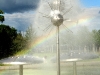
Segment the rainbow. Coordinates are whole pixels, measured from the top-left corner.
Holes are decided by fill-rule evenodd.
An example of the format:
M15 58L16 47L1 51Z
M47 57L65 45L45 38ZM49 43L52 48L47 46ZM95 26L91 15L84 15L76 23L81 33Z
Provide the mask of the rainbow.
M46 35L38 37L34 42L33 40L30 44L30 48L29 51L33 50L34 48L41 44L43 44L43 43L51 38L56 35L56 29L54 29L48 36ZM79 25L85 24L93 20L95 18L93 17L86 16L82 17L79 21L77 25L75 22L68 23L70 24L64 24L68 27L66 28L69 28L75 27ZM62 27L60 28L60 32L63 32L67 29L63 27Z
M41 36L34 40L29 44L29 49L27 53L26 54L31 51L36 47L39 45L43 44L44 42L50 39L54 36L56 35L56 29L52 30L50 34L47 36L48 35ZM94 18L95 17L84 16L83 18L82 16L78 23L77 25L75 22L74 22L66 24L64 24L68 27L67 28L70 28L75 27L80 25L85 24L92 21ZM60 32L65 32L66 28L62 27L60 25ZM6 74L7 70L3 70L5 71L0 71L0 75L4 75L5 72Z

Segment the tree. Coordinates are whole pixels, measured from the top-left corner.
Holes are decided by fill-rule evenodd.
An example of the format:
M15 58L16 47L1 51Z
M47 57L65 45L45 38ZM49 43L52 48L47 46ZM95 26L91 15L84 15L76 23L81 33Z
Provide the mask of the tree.
M33 41L34 41L35 37L36 39L36 34L31 24L26 31L25 40L26 38L27 45L29 48L29 44Z
M99 51L100 45L100 30L94 30L92 31L93 41L95 46L98 51Z
M26 45L26 41L24 37L22 35L20 31L18 34L17 32L17 37L14 39L13 44L13 49L17 51L16 52L20 51L24 49Z
M77 33L77 38L76 36L77 41L77 45L79 45L82 49L87 48L89 49L87 50L91 50L91 46L93 45L92 41L92 37L91 33L86 26L81 26Z
M12 28L8 26L1 24L0 27L0 59L6 57L13 55L16 51L13 49L13 42L17 36L17 30L14 28Z
M2 24L5 20L4 16L1 14L5 14L4 13L1 9L0 12L0 21Z

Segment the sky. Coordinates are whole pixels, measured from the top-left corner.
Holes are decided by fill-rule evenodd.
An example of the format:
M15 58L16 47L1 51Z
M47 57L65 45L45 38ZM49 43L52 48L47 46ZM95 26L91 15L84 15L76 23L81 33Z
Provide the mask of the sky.
M26 31L27 28L34 23L34 20L37 8L38 8L40 0L9 0L9 3L8 0L0 0L0 9L4 11L5 13L4 15L5 17L4 25L5 24L15 28L20 31ZM95 28L99 28L100 27L99 25L100 23L98 21L100 20L99 16L100 17L99 13L100 9L100 0L80 0L82 5L85 9L85 14L91 15L95 15L97 16L92 24L96 24ZM95 27L91 25L93 29ZM89 23L88 24L89 26Z
M86 7L100 7L100 0L81 0L82 4Z

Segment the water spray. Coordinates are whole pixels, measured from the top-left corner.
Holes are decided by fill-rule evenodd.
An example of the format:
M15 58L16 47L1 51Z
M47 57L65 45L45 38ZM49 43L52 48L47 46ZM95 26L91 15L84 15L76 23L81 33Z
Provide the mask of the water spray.
M57 42L56 40L57 44L56 42L57 46L57 75L60 75L60 50L59 46L60 48L59 43L59 26L63 24L64 18L63 20L63 15L61 14L60 7L61 1L59 0L60 1L57 0L53 1L53 3L54 9L53 7L50 13L51 21L53 24L53 25L57 27Z
M72 7L70 7L67 11L62 14L61 13L61 6L60 8L61 4L61 0L54 0L52 3L52 7L50 3L46 1L49 6L51 10L50 12L50 16L48 15L42 14L44 13L38 12L40 13L45 16L42 16L50 19L52 24L55 26L56 26L57 34L56 33L57 37L56 39L57 51L57 75L60 75L60 50L59 46L60 48L59 43L59 26L61 25L65 25L63 23L66 19L65 20L63 16L70 11ZM49 26L45 29L49 29L50 25Z
M59 39L59 28L62 24L63 27L68 29L68 32L69 31L73 33L70 29L66 28L68 27L65 25L64 26L64 21L68 21L72 22L73 21L69 18L72 18L76 16L75 14L73 15L75 16L71 15L71 14L75 13L78 11L74 12L75 11L71 9L73 8L74 10L75 6L74 7L75 4L73 0L74 6L72 3L71 5L71 0L66 0L68 1L64 0L64 4L63 5L63 0L53 0L55 1L51 0L51 2L49 2L45 0L45 2L41 5L46 5L47 3L47 6L40 7L40 8L39 12L41 15L38 16L44 15L42 17L48 18L45 20L49 19L48 20L46 23L50 21L50 23L51 23L53 24L49 24L44 30L45 31L46 29L46 31L52 26L50 25L54 25L56 28L56 32L57 30L56 35L56 43L57 47L56 45L57 49L57 60L56 58L57 62L57 75L60 75L60 48L59 44L60 46ZM67 3L67 7L63 6L66 2ZM66 8L66 10L61 10L64 8ZM48 9L45 11L46 7ZM68 19L66 19L67 16ZM41 11L42 9L42 12L40 12ZM39 19L38 17L37 20ZM44 7L45 9L43 9ZM43 22L42 20L41 22ZM77 9L77 6L76 7ZM72 13L69 13L70 12ZM47 15L48 14L50 15ZM66 15L67 14L69 15Z

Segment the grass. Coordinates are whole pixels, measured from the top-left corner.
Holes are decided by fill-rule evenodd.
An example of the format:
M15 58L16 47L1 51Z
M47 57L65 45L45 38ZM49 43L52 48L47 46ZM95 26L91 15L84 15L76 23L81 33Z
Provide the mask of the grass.
M56 75L56 71L43 70L34 70L30 69L30 70L26 70L24 74L27 75L34 75L32 74L37 75ZM30 73L28 72L30 71Z
M93 59L80 61L77 62L77 75L100 75L100 70L99 72L100 68L100 58L95 58L97 59ZM57 75L57 72L56 67L54 63L53 64L47 63L49 64L35 64L31 65L30 64L31 68L26 69L25 68L23 72L25 73L22 75ZM65 63L61 63L61 75L73 75L73 63L72 62L69 62ZM6 69L8 70L3 70L1 74L1 68L0 70L0 75L19 75L19 71L17 70L12 70ZM48 53L50 52L45 53L41 52L42 53L34 53L31 55L42 57L47 56L47 58L52 58L50 57L56 56L56 53ZM27 53L29 51L25 50L21 50L23 51L17 53L16 55L23 55Z
M23 72L23 75L57 75L56 72L57 71L51 71L39 70L27 69L26 68ZM11 71L6 71L1 74L0 75L19 75L18 70L9 70Z
M23 74L24 75L57 75L57 71L55 67L54 69L54 65L56 67L55 65L57 64L49 64L51 65L47 64L35 64L37 65L34 64L32 65L28 65L30 67L32 68L25 68L24 67ZM77 62L80 63L80 64L77 64L77 75L99 75L100 73L99 69L100 71L100 64L98 65L99 64L92 65L91 62L87 62L91 65L87 65L87 64L83 62L82 65L81 62ZM62 63L61 66L61 75L73 75L73 63L71 62L67 62L69 63ZM9 69L2 71L2 74L0 70L0 75L19 75L19 73L18 69L16 70L10 68L12 67L12 68L17 67L15 66L13 67L13 66L10 66ZM33 68L36 67L38 68ZM27 67L27 64L26 66Z

